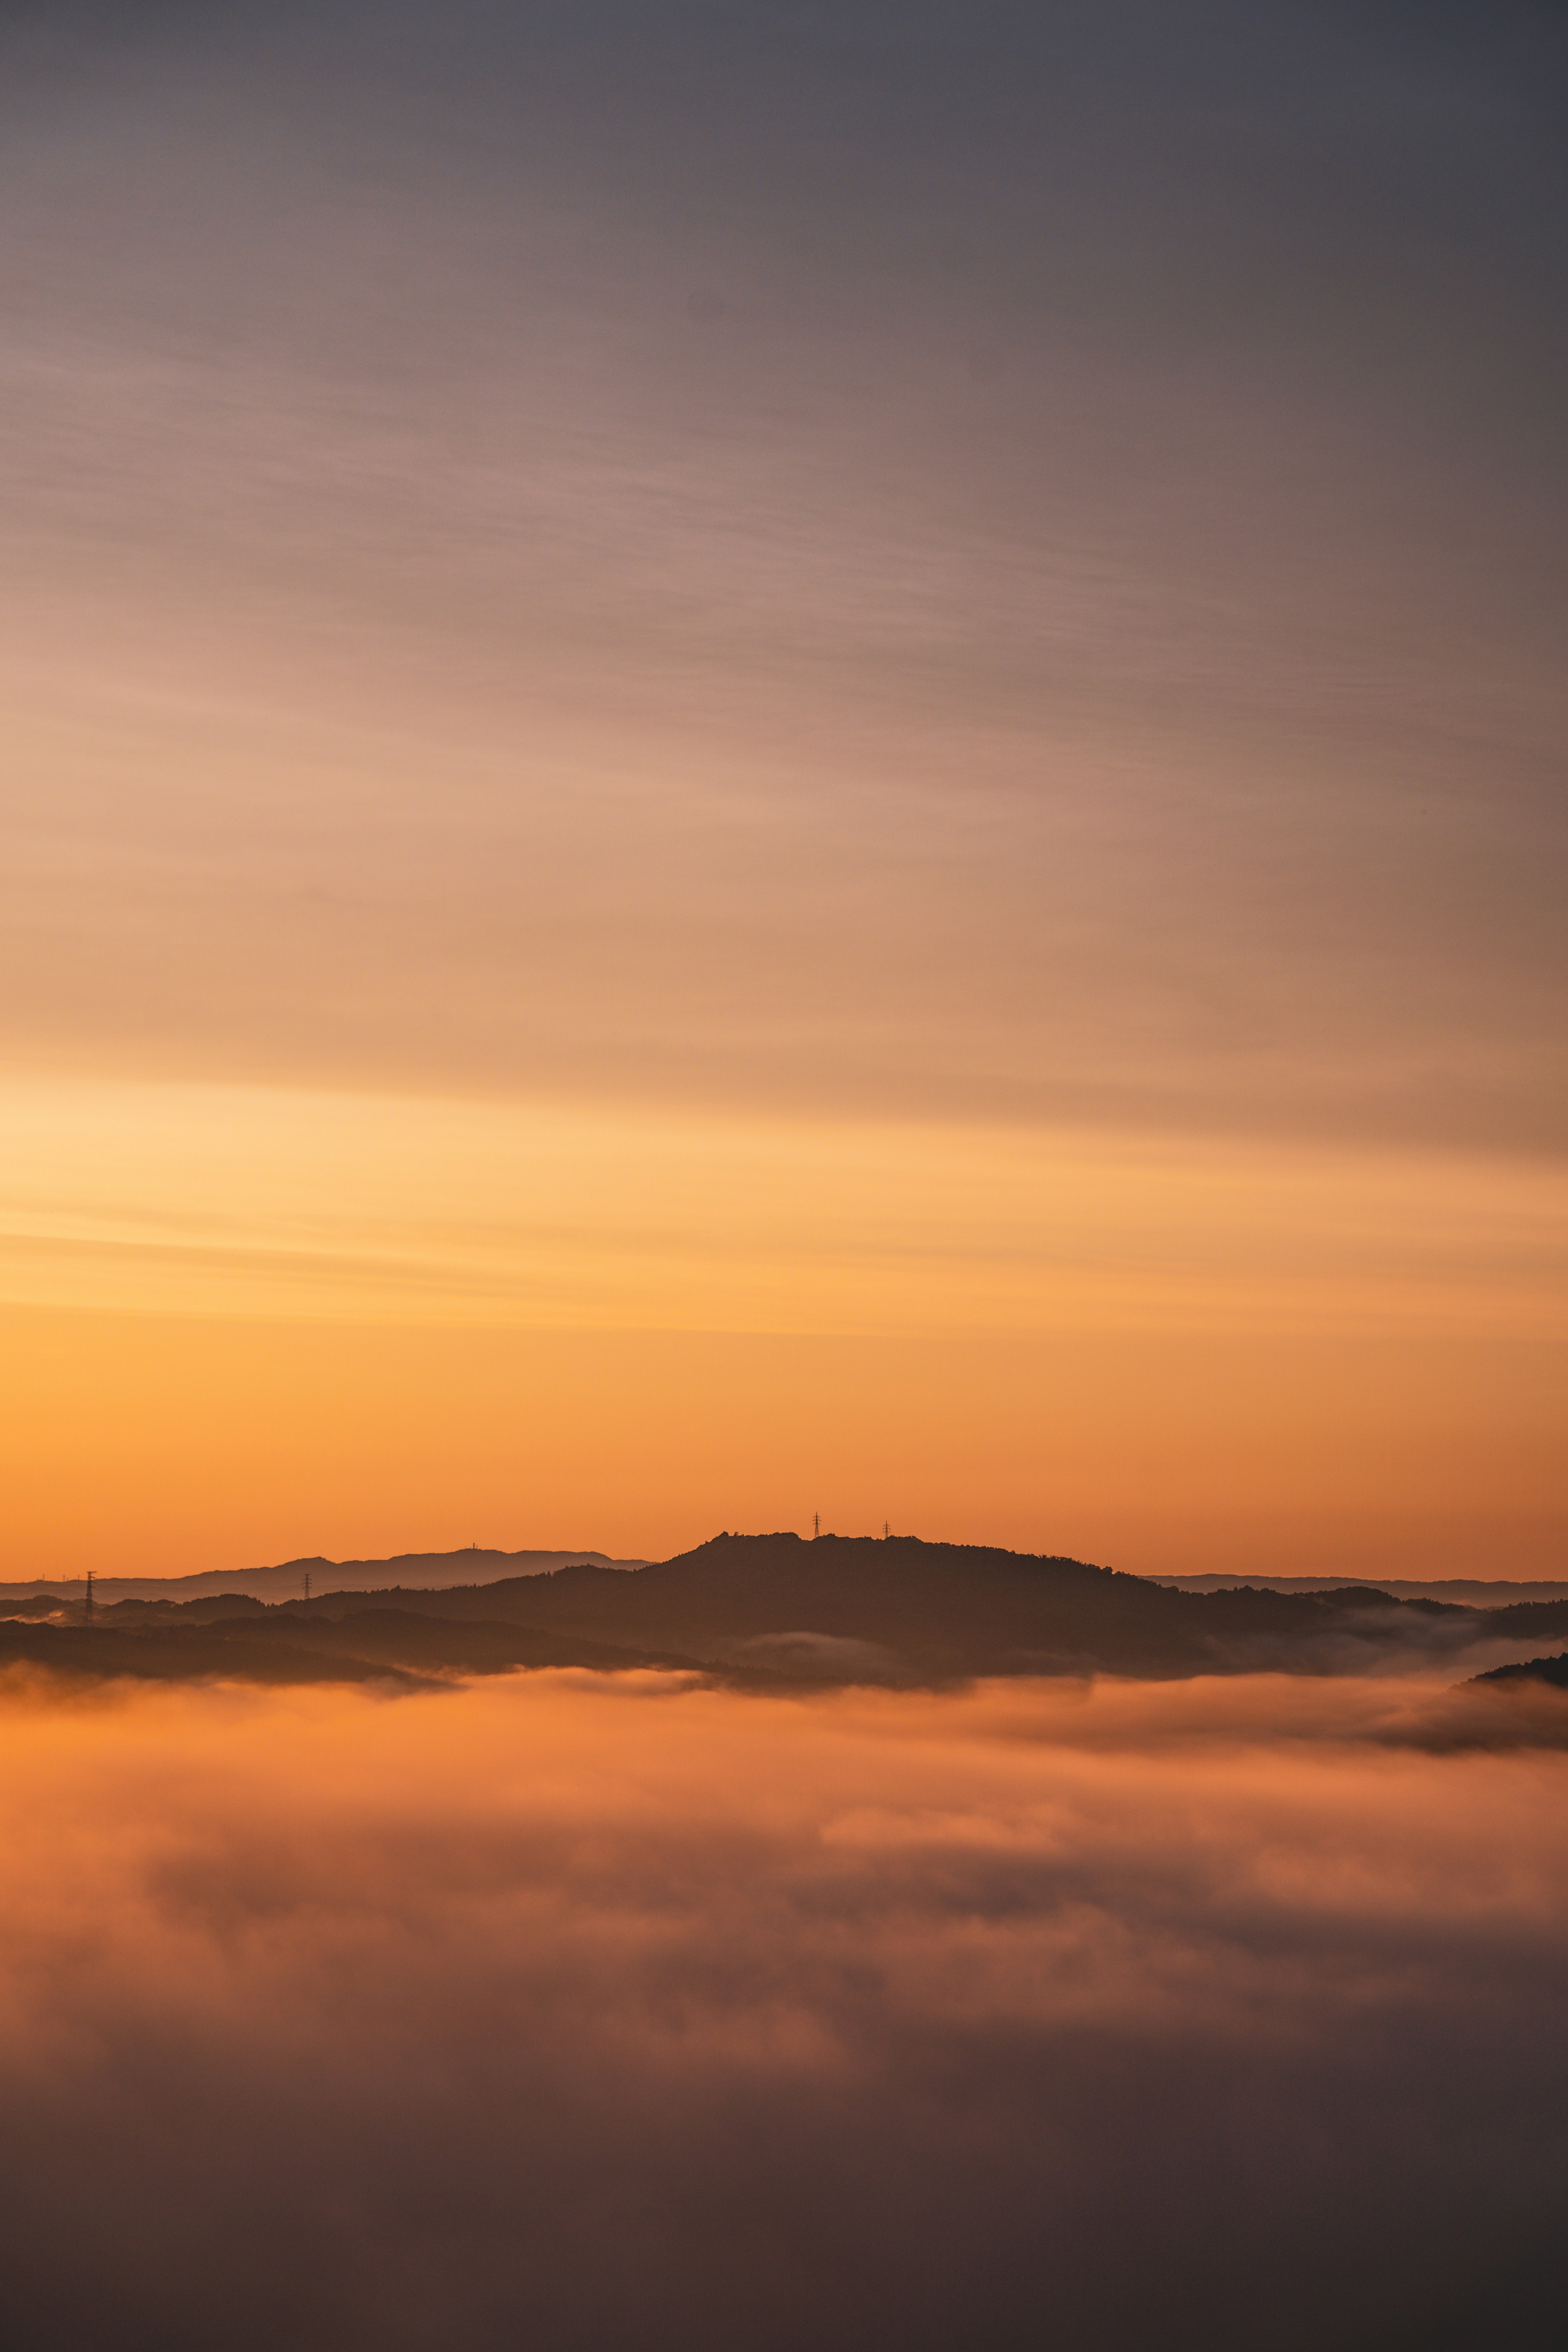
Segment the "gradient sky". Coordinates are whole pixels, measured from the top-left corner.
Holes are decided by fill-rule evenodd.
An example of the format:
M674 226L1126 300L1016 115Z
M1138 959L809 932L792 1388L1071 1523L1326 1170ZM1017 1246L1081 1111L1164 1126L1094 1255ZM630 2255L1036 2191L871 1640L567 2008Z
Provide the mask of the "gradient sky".
M895 1526L1168 1569L1560 1574L1568 1524L1565 507L1568 20L1541 6L342 5L7 8L0 30L3 803L0 921L0 1574L194 1568L466 1540L667 1551L723 1526Z

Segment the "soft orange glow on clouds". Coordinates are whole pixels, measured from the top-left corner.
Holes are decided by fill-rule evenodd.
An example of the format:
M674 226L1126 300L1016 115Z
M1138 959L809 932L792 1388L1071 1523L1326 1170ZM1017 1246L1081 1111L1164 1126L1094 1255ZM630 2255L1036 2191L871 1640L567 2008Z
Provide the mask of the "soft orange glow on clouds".
M1049 1129L737 1117L202 1087L16 1080L0 1088L0 1140L8 1179L0 1223L0 1277L16 1304L438 1322L838 1333L940 1329L1443 1332L1552 1338L1568 1315L1568 1192L1553 1165L1452 1154L1375 1152Z
M1281 2345L1473 2342L1476 2329L1533 2351L1557 2305L1568 1759L1559 1753L1433 1756L1403 1745L1432 1695L1406 1681L985 1685L966 1695L754 1701L649 1677L533 1675L417 1699L201 1690L71 1699L8 1677L0 1692L0 2150L7 2185L8 2308L40 2314L37 2340L201 2343L225 2294L224 2340L242 2347L358 2341L684 2345L913 2344L1029 2341L1046 2307L1077 2339L1121 2346L1159 2336L1177 2295L1222 2342L1247 2342L1262 2302L1281 2296Z

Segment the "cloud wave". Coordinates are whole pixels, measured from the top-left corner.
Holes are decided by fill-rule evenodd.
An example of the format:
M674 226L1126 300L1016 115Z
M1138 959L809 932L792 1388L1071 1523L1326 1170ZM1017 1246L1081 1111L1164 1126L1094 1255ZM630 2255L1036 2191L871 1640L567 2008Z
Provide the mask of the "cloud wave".
M354 1693L191 1691L65 1704L15 1686L1 1718L7 1924L0 1977L0 2260L28 2345L690 2346L1445 2344L1506 2320L1510 2345L1536 2342L1563 2160L1564 1774L1560 1754L1436 1756L1379 1746L1410 1685L994 1686L955 1696L879 1693L766 1704L660 1681L557 1675L389 1704Z

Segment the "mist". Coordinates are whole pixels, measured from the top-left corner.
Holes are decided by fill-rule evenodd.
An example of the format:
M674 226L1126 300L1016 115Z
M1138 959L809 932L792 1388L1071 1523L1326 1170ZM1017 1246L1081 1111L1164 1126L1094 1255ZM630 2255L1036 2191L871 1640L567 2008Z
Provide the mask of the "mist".
M757 1701L671 1676L541 1675L416 1698L216 1688L74 1698L16 1679L0 1703L7 1935L0 1964L0 2242L11 2327L31 2346L516 2345L1175 2344L1370 2347L1547 2343L1568 2113L1560 1994L1567 1952L1568 1756L1423 1751L1409 1736L1441 1688L1371 1681L983 1685L951 1696L880 1693Z

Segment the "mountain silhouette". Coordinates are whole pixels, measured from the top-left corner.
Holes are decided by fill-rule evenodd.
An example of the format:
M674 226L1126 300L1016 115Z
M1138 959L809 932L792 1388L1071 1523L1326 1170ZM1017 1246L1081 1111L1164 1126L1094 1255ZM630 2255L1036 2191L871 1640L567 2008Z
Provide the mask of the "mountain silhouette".
M1118 1674L1152 1678L1262 1671L1338 1675L1425 1660L1458 1662L1487 1642L1522 1647L1568 1634L1568 1601L1481 1609L1394 1597L1363 1584L1308 1594L1246 1587L1194 1593L1070 1559L918 1539L722 1534L689 1552L633 1570L588 1561L465 1587L333 1591L272 1603L236 1593L100 1604L89 1622L81 1605L45 1592L0 1604L0 1660L85 1675L172 1679L215 1676L268 1682L384 1679L395 1684L541 1666L686 1668L761 1688L805 1684L942 1685L982 1675Z

